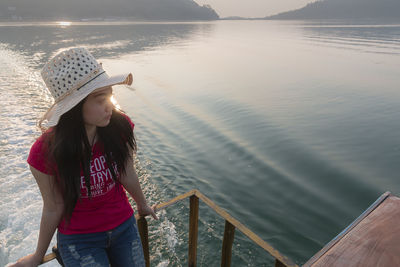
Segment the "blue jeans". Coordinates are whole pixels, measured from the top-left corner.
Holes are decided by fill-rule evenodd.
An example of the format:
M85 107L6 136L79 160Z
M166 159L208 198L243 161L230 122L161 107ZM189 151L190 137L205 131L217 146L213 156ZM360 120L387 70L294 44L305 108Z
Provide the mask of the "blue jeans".
M96 267L110 266L115 267L119 266L128 267L145 267L142 245L134 216L117 227L110 231L86 234L65 235L57 232L57 244L59 252L65 267L71 267L79 266Z

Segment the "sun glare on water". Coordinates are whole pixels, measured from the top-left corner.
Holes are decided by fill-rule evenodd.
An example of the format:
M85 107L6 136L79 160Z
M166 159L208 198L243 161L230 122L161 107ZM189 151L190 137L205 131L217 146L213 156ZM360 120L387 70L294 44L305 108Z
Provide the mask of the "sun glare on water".
M57 25L64 26L69 26L73 23L72 22L66 21L61 21L57 22Z

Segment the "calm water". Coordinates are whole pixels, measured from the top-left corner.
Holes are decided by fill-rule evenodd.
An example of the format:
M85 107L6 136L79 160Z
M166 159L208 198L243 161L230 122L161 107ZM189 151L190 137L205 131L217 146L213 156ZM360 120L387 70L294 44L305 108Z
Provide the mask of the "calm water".
M222 21L206 23L153 23L75 24L63 26L52 23L31 25L0 23L0 185L0 267L32 251L36 244L42 204L40 194L25 162L30 146L39 134L35 122L52 102L43 85L39 72L44 63L58 50L74 46L85 46L102 62L105 69L111 74L129 70L135 74L134 86L130 87L115 87L115 94L120 106L134 119L139 147L137 167L146 195L152 203L165 201L192 188L197 188L285 255L301 265L351 222L386 190L399 194L400 124L400 25L368 24L337 22ZM160 212L160 222L150 221L152 266L185 266L187 253L188 203L184 202ZM219 266L224 222L202 204L200 205L198 266ZM272 259L240 233L236 233L233 251L233 266L272 266Z

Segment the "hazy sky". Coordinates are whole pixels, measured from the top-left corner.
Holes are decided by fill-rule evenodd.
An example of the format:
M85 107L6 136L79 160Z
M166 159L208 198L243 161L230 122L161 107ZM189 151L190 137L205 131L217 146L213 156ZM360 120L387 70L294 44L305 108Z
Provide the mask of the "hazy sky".
M233 16L252 17L264 17L268 15L273 15L281 12L295 9L300 8L311 2L315 2L315 0L193 0L200 5L207 4L211 5L221 17Z

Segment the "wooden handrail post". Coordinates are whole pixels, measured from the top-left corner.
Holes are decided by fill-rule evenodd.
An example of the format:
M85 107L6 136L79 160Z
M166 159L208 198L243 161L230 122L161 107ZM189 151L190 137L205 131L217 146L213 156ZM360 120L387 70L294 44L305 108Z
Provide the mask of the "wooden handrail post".
M143 216L141 216L137 221L138 228L141 239L143 250L146 266L146 267L150 267L150 261L148 233L148 224L146 218Z
M191 267L196 267L197 249L198 229L198 225L199 203L199 199L197 196L193 195L190 198L190 208L189 229L189 243L188 262L188 266Z
M230 267L231 265L232 247L234 239L235 229L235 228L227 219L225 222L225 226L223 242L222 247L221 266L222 267Z
M277 259L275 259L275 262L274 267L286 267L286 265Z

